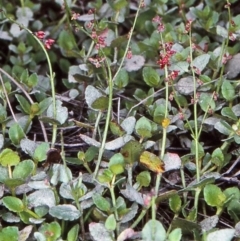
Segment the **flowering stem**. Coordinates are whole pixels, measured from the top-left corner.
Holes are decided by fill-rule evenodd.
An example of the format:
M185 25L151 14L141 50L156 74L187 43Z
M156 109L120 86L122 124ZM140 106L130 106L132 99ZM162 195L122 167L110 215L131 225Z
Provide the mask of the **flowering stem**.
M49 71L49 75L51 86L52 94L52 98L53 104L52 102L53 108L53 118L56 119L56 104L54 80L54 74L52 70L52 67L50 59L46 49L44 45L38 37L31 31L26 27L23 25L12 19L7 17L7 15L3 12L6 18L10 21L18 25L20 28L25 30L33 36L33 37L38 43L42 49L46 57L48 63ZM53 124L52 134L52 138L51 147L54 147L55 141L56 141L57 125L55 124Z
M100 165L102 157L105 147L106 140L111 117L112 112L112 108L113 88L113 82L115 78L116 78L122 67L123 63L124 60L127 54L133 31L134 28L136 23L137 17L138 17L142 1L143 0L140 0L140 1L136 15L134 21L133 25L128 41L122 60L116 73L113 78L112 75L110 65L106 59L106 63L108 72L108 82L109 94L108 107L106 120L105 127L102 140L100 150L99 148L99 153L97 163L94 172L93 178L96 178Z
M195 72L193 66L193 53L192 49L191 32L191 26L189 29L189 33L190 51L190 61L191 69L193 77L193 85L194 89L193 98L194 116L194 136L193 134L195 145L195 150L196 168L196 173L197 181L201 180L200 179L200 171L199 148L199 139L200 133L198 130L198 125L197 106L197 89Z

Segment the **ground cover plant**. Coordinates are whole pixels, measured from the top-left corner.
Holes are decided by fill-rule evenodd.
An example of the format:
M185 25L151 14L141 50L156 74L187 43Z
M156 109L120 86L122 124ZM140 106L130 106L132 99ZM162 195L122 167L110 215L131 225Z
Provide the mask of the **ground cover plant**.
M111 241L137 240L152 241L174 241L183 240L224 241L240 239L240 193L239 189L240 119L240 74L240 10L238 1L234 0L186 0L153 0L137 1L115 0L97 1L55 0L35 1L23 0L19 2L1 0L0 5L0 124L0 214L1 218L0 241L13 240L23 241L27 240L50 241L61 240L74 241L78 240Z

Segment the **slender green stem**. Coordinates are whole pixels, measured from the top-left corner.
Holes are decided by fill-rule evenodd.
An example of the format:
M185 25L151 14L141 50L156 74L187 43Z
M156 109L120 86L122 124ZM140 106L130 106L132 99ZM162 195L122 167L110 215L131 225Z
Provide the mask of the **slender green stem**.
M30 210L26 208L24 211L26 212L36 219L39 219L39 216L37 214Z
M17 119L12 108L8 95L7 91L4 84L1 74L0 75L0 81L2 86L6 101L7 101L10 111L15 122L18 123Z
M143 209L138 217L130 227L130 228L134 228L138 226L136 225L140 224L138 223L141 222L143 218L146 214L149 208L144 208L146 209Z
M190 55L190 63L193 79L193 84L194 88L193 99L194 117L194 134L193 136L195 144L195 151L196 167L196 171L197 181L201 180L200 179L200 171L199 148L199 138L200 134L198 131L198 125L197 106L197 83L195 73L193 66L193 59L192 44L191 35L192 37L191 31L191 27L189 31Z
M116 176L114 176L111 183L109 188L110 190L112 202L113 207L114 211L114 215L117 223L117 237L119 234L120 229L119 222L119 218L117 209L116 204L116 199L114 191L115 184L115 180Z
M199 196L202 190L200 188L196 188L195 193L194 203L194 207L197 213L199 201Z
M109 96L108 107L106 120L105 127L102 140L100 150L99 148L99 153L97 162L93 176L93 178L96 178L100 165L102 157L105 147L106 140L110 122L112 109L113 88L113 82L114 80L117 76L121 69L129 47L133 32L139 13L142 1L143 0L140 0L140 1L137 12L135 16L134 22L133 25L125 50L122 60L116 73L113 78L112 75L112 71L111 73L110 62L109 64L106 60L106 63L108 71L108 80Z
M24 93L26 97L32 105L34 103L27 91L11 76L4 70L1 68L0 67L0 72L1 72L6 76L7 76L9 80L10 80ZM44 138L44 141L47 142L48 142L48 140L46 130L41 120L40 123L42 130ZM2 84L3 86L3 83Z
M112 104L113 92L113 88L112 75L109 63L107 63L108 73L108 78L109 94L108 107L106 119L104 131L102 140L100 150L99 148L99 153L97 163L94 172L93 177L95 180L96 176L97 176L101 161L105 148L106 138L107 140L107 135L111 118L112 110Z
M92 136L93 139L96 139L97 130L99 125L100 120L102 115L102 111L99 111L98 114L95 124Z
M38 43L42 49L46 57L48 63L49 71L50 84L51 84L53 107L53 118L56 119L56 98L54 82L54 74L52 70L52 66L51 63L50 58L44 45L40 39L38 39L36 35L31 31L23 25L12 19L7 17L7 16L4 12L5 17L10 21L16 24L22 29L24 29L33 36L33 37ZM57 129L57 125L55 124L53 124L53 129L51 146L54 147L56 140Z
M118 69L113 78L113 82L119 73L122 67L128 51L132 37L133 33L137 20L139 13L141 8L142 0L140 0L139 3L138 7L134 20L132 28L130 31L129 36L125 50L123 57L121 61Z
M152 199L152 219L155 220L156 220L156 200L158 195L160 184L162 174L160 173L158 173L156 179L155 190L155 194L153 198ZM167 132L166 128L168 127L163 127L163 132L162 136L161 149L160 158L162 162L164 156L166 147ZM166 82L165 87L165 109L164 118L166 119L168 116L168 99L169 93L168 86L168 82ZM163 38L162 33L160 33L161 41L161 43L163 47L163 53L166 54L166 52ZM165 71L165 77L167 80L168 76L168 66L165 65L164 69Z
M132 166L130 163L127 167L128 178L128 182L131 187L133 183L132 182L132 170L133 172Z
M219 67L221 64L220 80L221 81L218 81L217 89L216 92L219 93L220 88L222 84L223 79L222 76L223 78L224 69L225 65L221 63L223 62L222 61L224 53L226 53L227 48L229 44L230 31L231 23L231 19L232 19L231 15L231 11L230 7L227 7L228 11L229 25L228 31L228 35L225 41L223 41L222 49L221 54L219 57ZM227 1L227 5L230 6L230 4L228 0Z

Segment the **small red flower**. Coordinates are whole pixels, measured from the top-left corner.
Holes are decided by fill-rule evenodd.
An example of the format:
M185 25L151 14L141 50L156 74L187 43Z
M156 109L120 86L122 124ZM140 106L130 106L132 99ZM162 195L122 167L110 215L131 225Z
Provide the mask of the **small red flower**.
M234 21L232 19L230 22L233 27L237 26L236 25Z
M161 23L162 18L158 16L155 16L152 20L152 22L159 23L157 24Z
M132 58L132 52L130 48L129 47L127 54L127 58L130 59Z
M43 39L45 36L45 32L43 31L39 31L34 34L38 37L36 38Z
M163 23L159 23L157 28L158 32L164 32L165 28L165 27Z
M236 38L235 34L231 33L229 33L229 38L231 41L235 41L236 39Z
M226 54L226 52L223 56L222 60L222 64L226 64L228 60L232 59L232 55Z
M94 14L96 11L96 9L92 8L93 9L89 9L88 14L91 15L89 14Z
M188 33L190 31L192 22L194 22L192 20L188 20L185 27L185 32Z
M173 101L174 97L174 93L172 91L169 96L169 101Z
M52 45L55 41L56 40L51 39L47 39L46 41L45 39L44 45L46 49L50 49Z
M77 20L79 18L80 14L78 13L73 12L72 15L71 20Z

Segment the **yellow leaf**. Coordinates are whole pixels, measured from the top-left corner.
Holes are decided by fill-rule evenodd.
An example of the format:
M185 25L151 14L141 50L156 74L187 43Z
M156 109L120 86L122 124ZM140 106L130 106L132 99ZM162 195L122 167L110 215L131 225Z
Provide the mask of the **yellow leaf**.
M162 126L163 128L167 128L168 127L170 123L170 119L168 118L164 118L164 120L162 122Z
M140 163L147 167L150 170L157 173L163 173L164 171L163 163L159 157L152 153L147 151L145 151L141 154L140 159Z

